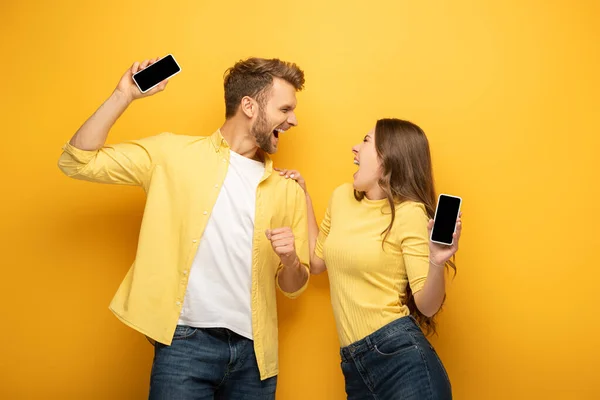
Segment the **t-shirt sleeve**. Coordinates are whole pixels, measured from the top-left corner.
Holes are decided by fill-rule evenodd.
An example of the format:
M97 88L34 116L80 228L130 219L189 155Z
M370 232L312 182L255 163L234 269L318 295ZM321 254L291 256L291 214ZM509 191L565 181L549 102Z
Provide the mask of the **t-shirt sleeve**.
M429 245L427 225L429 220L424 205L420 203L409 203L404 206L401 214L397 213L396 218L400 218L399 230L401 238L401 249L409 283L411 289L413 294L422 289L426 280L429 269Z

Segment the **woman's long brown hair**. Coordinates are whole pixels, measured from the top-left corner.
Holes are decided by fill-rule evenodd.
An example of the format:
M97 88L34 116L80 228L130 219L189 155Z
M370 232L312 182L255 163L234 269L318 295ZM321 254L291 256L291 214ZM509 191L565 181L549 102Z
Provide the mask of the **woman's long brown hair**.
M377 121L375 129L375 147L382 166L382 176L379 181L379 185L383 189L391 209L391 220L389 226L382 232L384 244L389 235L395 219L396 205L406 201L421 202L425 207L429 218L434 218L436 200L430 151L427 137L420 127L408 121L397 119L382 119ZM427 317L418 310L410 286L407 284L406 304L426 335L436 334L436 323L434 317ZM355 198L360 201L364 198L366 193L355 191ZM452 268L456 274L454 261L448 261L446 266Z

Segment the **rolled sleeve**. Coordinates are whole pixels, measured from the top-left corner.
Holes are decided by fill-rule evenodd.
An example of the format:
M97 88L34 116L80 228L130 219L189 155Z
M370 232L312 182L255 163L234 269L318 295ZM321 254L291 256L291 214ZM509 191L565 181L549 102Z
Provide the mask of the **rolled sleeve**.
M165 133L141 139L123 142L118 144L106 145L100 149L91 151L77 148L69 143L64 144L63 151L58 160L58 168L67 176L77 179L100 183L144 186L149 181L153 168L159 161L164 150L169 133Z
M287 297L293 299L297 297L305 291L308 285L310 279L309 256L308 229L307 209L305 196L302 190L298 185L294 185L295 192L294 211L292 226L292 230L294 234L296 251L300 261L301 267L305 269L308 278L304 285L301 288L294 292L287 292L282 289L279 284L279 275L283 268L283 266L280 262L276 275L276 287Z
M279 282L279 275L282 269L283 269L283 265L280 264L277 271L276 280L276 285L279 290L288 298L293 299L297 298L300 295L307 289L309 280L310 280L310 271L308 266L303 263L302 262L301 267L305 269L308 277L306 282L301 288L294 292L287 292L280 287Z

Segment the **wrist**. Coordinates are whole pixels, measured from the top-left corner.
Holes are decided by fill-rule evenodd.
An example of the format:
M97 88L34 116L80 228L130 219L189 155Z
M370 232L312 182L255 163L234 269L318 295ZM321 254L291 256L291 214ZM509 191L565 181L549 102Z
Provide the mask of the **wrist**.
M429 261L430 266L432 266L436 268L441 269L444 267L446 262L444 261L440 261L442 262L433 259L430 256Z
M120 104L126 106L127 106L132 103L133 99L132 96L129 95L125 93L118 89L115 89L111 95L111 98L116 101Z
M300 267L300 261L297 254L292 262L282 263L284 267L284 268L291 269L296 269Z

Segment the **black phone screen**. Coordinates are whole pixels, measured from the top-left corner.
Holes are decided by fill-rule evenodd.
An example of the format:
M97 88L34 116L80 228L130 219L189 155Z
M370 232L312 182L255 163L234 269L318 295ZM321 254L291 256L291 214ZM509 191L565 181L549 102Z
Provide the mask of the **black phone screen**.
M135 75L133 78L136 81L142 92L144 92L171 76L180 71L180 68L176 62L172 55L168 55Z
M452 244L453 240L453 234L455 230L455 226L459 211L461 202L460 198L442 195L439 198L431 239L434 241L448 244Z

